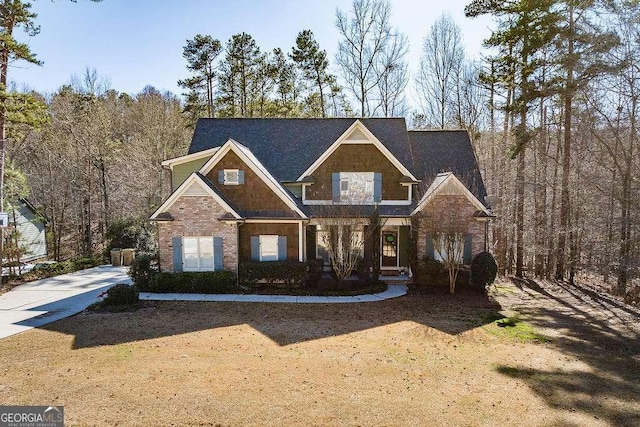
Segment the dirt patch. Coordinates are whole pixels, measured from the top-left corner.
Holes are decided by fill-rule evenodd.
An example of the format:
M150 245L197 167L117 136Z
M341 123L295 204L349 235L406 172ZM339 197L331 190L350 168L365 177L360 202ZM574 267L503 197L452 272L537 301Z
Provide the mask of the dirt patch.
M638 340L637 331L617 332L617 328L595 318L583 324L567 319L581 313L582 307L546 306L555 296L502 283L495 294L504 311L491 300L468 290L452 296L440 291L373 303L353 304L288 304L159 302L135 313L82 314L0 341L0 401L4 404L63 404L68 425L348 425L617 425L636 425L640 422ZM504 314L517 310L524 321L551 337L549 343L523 343L492 334L499 311Z

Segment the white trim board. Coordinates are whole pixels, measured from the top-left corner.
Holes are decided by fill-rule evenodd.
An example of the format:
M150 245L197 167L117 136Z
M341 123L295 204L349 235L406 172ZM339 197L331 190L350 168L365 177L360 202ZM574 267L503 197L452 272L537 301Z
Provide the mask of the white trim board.
M374 134L369 131L360 120L356 119L352 125L305 171L298 177L297 181L301 181L305 177L310 175L324 163L337 149L341 144L372 144L404 175L409 177L416 181L418 181L404 165L376 138ZM355 132L361 132L368 140L357 139L359 140L353 140L347 139Z
M212 198L229 213L230 213L237 219L241 219L241 216L230 206L214 191L208 186L196 172L193 172L171 195L153 214L149 219L152 220L157 219L159 214L169 209L181 196L192 197L184 194L194 185L199 185L201 188L195 193L199 193L203 191Z
M184 163L208 156L212 156L214 154L218 151L220 147L215 147L206 150L174 158L165 160L161 162L161 166L173 168L174 165Z

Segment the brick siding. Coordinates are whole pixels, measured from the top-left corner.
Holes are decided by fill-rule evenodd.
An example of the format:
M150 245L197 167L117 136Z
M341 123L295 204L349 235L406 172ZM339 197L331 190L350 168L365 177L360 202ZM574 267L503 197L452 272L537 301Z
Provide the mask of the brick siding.
M158 222L159 254L161 271L173 272L173 251L172 238L178 236L211 236L222 237L223 247L223 268L236 272L238 259L236 224L227 224L217 219L227 212L212 198L208 196L181 196L168 211L175 220Z
M417 254L419 258L423 257L426 253L427 247L427 236L434 227L438 227L439 218L442 225L445 223L453 224L466 230L466 234L472 234L472 257L484 250L485 228L485 223L476 220L473 216L477 209L465 196L459 195L441 195L435 197L423 210L414 217L413 223L417 230Z

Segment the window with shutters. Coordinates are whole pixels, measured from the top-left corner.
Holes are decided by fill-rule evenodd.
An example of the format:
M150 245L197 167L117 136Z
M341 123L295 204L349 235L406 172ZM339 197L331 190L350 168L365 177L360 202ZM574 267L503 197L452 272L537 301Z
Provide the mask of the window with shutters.
M240 182L239 177L240 173L238 169L226 169L223 171L224 175L224 185L236 185L240 184Z
M464 236L457 237L440 235L439 238L434 241L434 260L442 262L448 261L450 257L458 263L463 263Z
M374 172L340 172L340 203L365 204L370 204L374 202Z
M277 261L279 252L278 247L278 235L259 235L260 249L260 261Z
M251 247L251 259L255 261L281 261L287 259L287 236L281 235L256 235L250 237Z
M182 241L183 257L183 271L212 271L215 269L214 260L214 237L183 237Z

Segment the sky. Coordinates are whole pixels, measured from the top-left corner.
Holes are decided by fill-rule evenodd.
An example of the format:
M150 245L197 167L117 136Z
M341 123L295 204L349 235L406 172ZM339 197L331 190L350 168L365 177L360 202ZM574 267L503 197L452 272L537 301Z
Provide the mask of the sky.
M9 80L15 83L19 89L31 89L46 93L53 93L62 85L70 82L72 75L81 75L86 68L96 69L99 76L109 79L111 89L135 95L149 84L161 91L182 92L176 81L189 76L182 53L186 41L199 33L209 35L225 44L234 34L245 32L253 36L262 51L270 51L277 46L288 52L295 43L296 35L304 29L311 29L321 48L327 51L333 73L338 72L332 66L340 35L334 25L336 9L350 10L351 0L104 0L99 3L80 0L74 3L68 0L31 0L33 12L37 13L36 23L40 26L40 33L34 37L27 37L21 32L14 35L27 44L43 65L39 66L23 63L13 63L9 71ZM412 73L417 69L423 40L434 21L444 13L450 13L462 31L466 51L469 57L479 58L482 50L482 41L489 36L493 21L488 17L469 19L464 16L463 8L470 0L392 0L392 25L408 36L409 44L408 60Z

